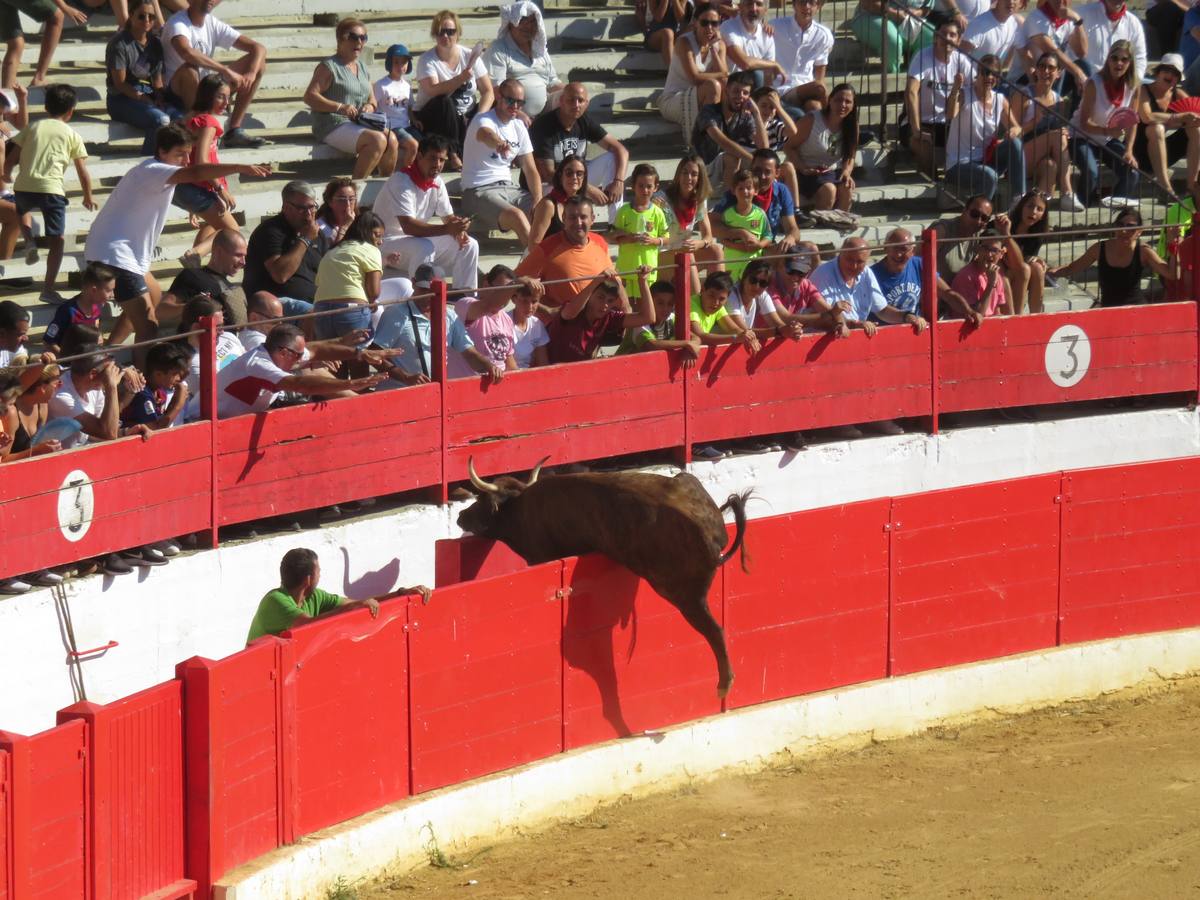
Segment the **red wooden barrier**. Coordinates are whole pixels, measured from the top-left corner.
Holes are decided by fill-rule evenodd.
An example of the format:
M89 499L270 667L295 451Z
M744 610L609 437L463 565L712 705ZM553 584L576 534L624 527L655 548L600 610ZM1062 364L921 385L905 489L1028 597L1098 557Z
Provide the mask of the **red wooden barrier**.
M468 536L461 538L435 541L435 585L439 587L511 573L527 568L528 564L517 554L501 542L473 536Z
M725 629L736 679L727 704L735 708L887 676L888 607L888 529L890 502L887 498L751 521L745 538L750 552L749 574L743 572L735 557L725 564Z
M685 621L679 611L628 570L597 554L564 560L563 585L569 591L562 630L564 746L565 750L717 713L722 708L716 694L717 674L715 659L706 641ZM718 574L708 595L709 606L718 623L722 623L722 577Z
M547 454L553 464L604 458L651 449L678 446L683 443L683 409L682 374L668 353L646 353L511 373L498 385L485 384L480 378L450 380L446 386L447 422L447 480L452 482L466 479L468 457L474 457L476 469L483 475L528 469Z
M440 482L440 416L437 385L428 385L377 393L369 396L294 407L224 420L219 423L218 485L220 492L220 525L433 485Z
M1064 475L1061 580L1061 641L1068 643L1200 625L1200 569L1196 564L1196 549L1200 544L1200 459L1192 458L1121 467L1073 471Z
M697 442L929 414L930 404L929 335L916 336L909 327L882 327L872 339L859 330L843 341L827 336L808 336L798 342L778 338L766 344L761 354L751 358L739 345L708 350L701 360L698 382L689 386L692 439Z
M0 577L23 573L202 529L208 522L211 493L207 422L156 433L149 442L129 438L35 459L5 465L0 483Z
M90 854L88 812L88 733L83 721L71 721L30 737L0 731L0 751L7 751L10 766L9 821L9 864L13 898L36 900L56 900L89 896L90 887L86 862Z
M286 769L292 773L284 805L292 811L292 827L286 841L399 800L409 794L407 604L403 599L384 603L376 620L365 610L351 612L285 632L282 659Z
M184 878L184 808L181 683L174 679L105 706L83 701L59 712L59 723L81 720L90 730L89 778L91 786L89 877L94 898L135 898L153 894L159 898L188 896L195 888L195 882Z
M969 329L961 322L941 322L939 328L941 386L940 407L942 412L1042 404L1090 399L1197 390L1197 312L1193 302L1118 309L1114 308L987 320L980 329Z
M562 678L560 578L561 564L555 561L508 575L439 589L427 607L415 600L409 607L410 689L413 793L423 792L552 755L562 750Z
M1060 474L1053 474L893 498L892 505L892 589L890 623L891 674L896 675L1054 646L1056 641Z
M280 662L283 640L267 636L245 650L217 662L196 656L177 665L177 675L183 682L187 835L187 873L198 882L197 897L208 898L211 883L229 870L285 843L291 809L281 801L289 792L285 781Z
M10 754L6 751L0 750L0 900L8 900L14 896L14 889L12 883L12 847L13 832L11 820L12 806L10 800L12 788L12 777L10 761Z

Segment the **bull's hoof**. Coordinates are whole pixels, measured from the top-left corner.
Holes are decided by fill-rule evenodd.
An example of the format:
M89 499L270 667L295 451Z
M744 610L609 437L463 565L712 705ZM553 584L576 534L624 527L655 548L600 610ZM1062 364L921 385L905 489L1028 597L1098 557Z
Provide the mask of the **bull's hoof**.
M734 677L730 674L728 681L723 684L719 683L718 686L718 699L723 700L729 692L733 682Z

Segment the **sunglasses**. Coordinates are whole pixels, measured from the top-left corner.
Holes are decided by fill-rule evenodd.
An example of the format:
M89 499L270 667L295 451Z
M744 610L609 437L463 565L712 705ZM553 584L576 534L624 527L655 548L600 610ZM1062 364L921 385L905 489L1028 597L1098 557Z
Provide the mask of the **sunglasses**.
M756 287L763 288L769 286L770 282L769 278L753 278L747 280L747 283Z
M151 22L155 20L156 17L152 14L140 14L134 17L135 19L141 21L147 21Z
M367 40L367 35L364 33L349 33L345 35L345 39L351 41L358 43L365 43Z
M702 27L708 27L715 28L719 27L720 22L720 18L715 18L711 19L701 19L697 20L699 25Z
M438 36L444 37L448 37L455 36L458 32L456 28L443 28L438 31Z
M297 350L293 348L289 347L279 348L283 351L293 355L294 357L299 358L303 356L303 351Z
M507 105L517 107L524 107L526 102L525 99L514 98L506 95L501 95L501 98Z
M976 221L981 221L985 222L990 220L991 216L977 209L968 210L967 212L968 217Z
M1127 63L1131 62L1131 57L1127 56L1112 55L1109 58L1110 61L1117 62L1122 62Z

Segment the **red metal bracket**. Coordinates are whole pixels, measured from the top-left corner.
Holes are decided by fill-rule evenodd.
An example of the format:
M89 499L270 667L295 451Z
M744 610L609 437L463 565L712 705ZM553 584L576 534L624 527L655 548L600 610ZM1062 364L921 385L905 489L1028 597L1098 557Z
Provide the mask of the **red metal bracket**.
M115 640L111 640L102 646L80 651L68 651L68 656L76 659L81 657L103 652L113 648L119 646L119 642Z

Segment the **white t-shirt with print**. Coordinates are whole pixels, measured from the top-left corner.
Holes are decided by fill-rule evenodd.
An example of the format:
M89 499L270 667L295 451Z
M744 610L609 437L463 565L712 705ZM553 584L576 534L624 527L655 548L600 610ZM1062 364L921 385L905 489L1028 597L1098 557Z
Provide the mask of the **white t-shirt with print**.
M105 407L105 394L102 388L91 389L81 395L75 388L72 374L67 370L63 375L61 386L49 401L49 419L63 418L76 419L81 415L86 413L98 418L102 415ZM62 441L63 449L86 445L90 440L89 435L81 431Z
M192 49L209 58L215 58L216 50L232 48L241 35L236 29L210 14L206 15L203 24L197 27L193 25L186 9L175 14L168 19L163 29L161 40L164 54L165 81L169 83L175 72L185 63L172 44L172 39L177 36L184 37Z
M420 110L432 99L432 95L422 89L420 82L427 78L433 78L436 84L452 79L465 69L471 52L460 47L458 64L453 68L439 58L435 49L428 50L418 58L416 69L418 87L413 109ZM467 112L474 101L477 80L487 76L487 71L480 57L471 68L471 77L463 88L455 91L456 107L461 114Z
M386 117L388 129L408 129L411 125L409 112L411 101L411 86L406 78L394 79L389 75L377 80L373 86L373 92L377 110Z
M514 322L514 336L516 340L514 355L519 368L529 368L532 363L533 354L536 348L547 345L550 340L548 333L543 323L536 316L532 316L526 321L524 331Z
M514 117L506 123L501 123L496 112L493 110L476 116L468 128L464 141L462 181L462 188L476 188L496 183L511 182L510 172L513 162L520 156L533 153L529 133L523 122ZM485 127L499 135L500 139L507 143L509 151L506 157L501 157L498 151L478 140L477 136L480 129Z
M923 49L912 59L908 72L908 77L917 79L920 83L919 91L920 117L922 123L946 123L945 109L949 94L957 75L963 74L964 86L970 84L973 78L974 64L970 57L954 49L950 50L947 62L938 60L931 45ZM918 123L909 123L915 129Z

